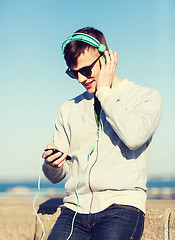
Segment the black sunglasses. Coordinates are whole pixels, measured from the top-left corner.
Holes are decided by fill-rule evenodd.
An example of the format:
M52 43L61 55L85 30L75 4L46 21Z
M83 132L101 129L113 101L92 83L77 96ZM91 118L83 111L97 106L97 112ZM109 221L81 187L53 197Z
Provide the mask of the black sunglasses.
M82 75L86 77L90 77L92 73L92 69L95 64L99 59L100 57L104 55L104 53L103 53L89 66L88 66L81 68L78 70L73 70L69 68L66 70L66 74L69 74L67 75L74 79L78 79L78 72L82 74Z

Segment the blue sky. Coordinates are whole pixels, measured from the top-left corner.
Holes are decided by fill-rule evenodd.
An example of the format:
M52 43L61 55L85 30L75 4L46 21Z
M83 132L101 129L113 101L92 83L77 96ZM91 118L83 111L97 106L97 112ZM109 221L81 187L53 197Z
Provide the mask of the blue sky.
M1 152L0 159L1 163L0 174L0 180L25 179L37 179L40 157L45 146L51 141L56 114L61 104L65 101L81 93L84 89L74 80L69 79L65 74L66 66L61 51L61 45L65 38L79 28L90 26L97 28L105 34L109 47L118 52L118 65L116 71L120 78L127 79L141 85L157 89L161 94L163 101L163 112L161 122L153 139L148 168L148 176L174 176L175 162L175 106L175 96L174 92L175 86L174 58L175 54L175 1L165 0L147 0L99 1L91 0L87 1L31 0L0 0L0 107L1 111L0 124L0 140Z

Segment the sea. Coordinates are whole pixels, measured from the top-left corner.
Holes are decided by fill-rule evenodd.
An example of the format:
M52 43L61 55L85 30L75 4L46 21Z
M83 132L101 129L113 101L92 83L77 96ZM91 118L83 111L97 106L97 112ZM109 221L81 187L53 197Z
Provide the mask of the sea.
M55 197L62 198L65 196L65 192L64 188L66 180L59 183L55 184L50 183L49 181L43 180L39 183L39 185L37 180L32 180L34 181L11 181L5 182L1 181L0 184L0 197L34 197L38 193L38 197L51 197L49 198ZM147 183L147 191L148 199L175 199L175 178L170 179L154 178L153 179L149 179Z

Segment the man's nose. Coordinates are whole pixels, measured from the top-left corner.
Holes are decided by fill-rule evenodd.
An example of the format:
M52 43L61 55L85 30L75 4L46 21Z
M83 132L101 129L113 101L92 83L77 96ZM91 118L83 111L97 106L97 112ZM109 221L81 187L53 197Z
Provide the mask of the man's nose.
M78 79L77 79L79 83L84 83L82 82L86 81L87 77L78 72Z

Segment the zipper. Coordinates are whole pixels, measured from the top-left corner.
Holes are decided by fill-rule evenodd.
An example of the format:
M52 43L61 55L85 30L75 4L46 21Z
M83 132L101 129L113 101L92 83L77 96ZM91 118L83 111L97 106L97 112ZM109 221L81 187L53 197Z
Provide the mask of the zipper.
M89 214L91 214L91 211L93 199L93 192L90 181L90 176L92 169L97 161L98 157L98 152L99 138L99 133L100 129L99 128L101 127L98 126L97 130L97 134L96 132L98 138L97 143L97 153L96 158L89 171L88 181L89 187L91 194L91 200L90 205Z

